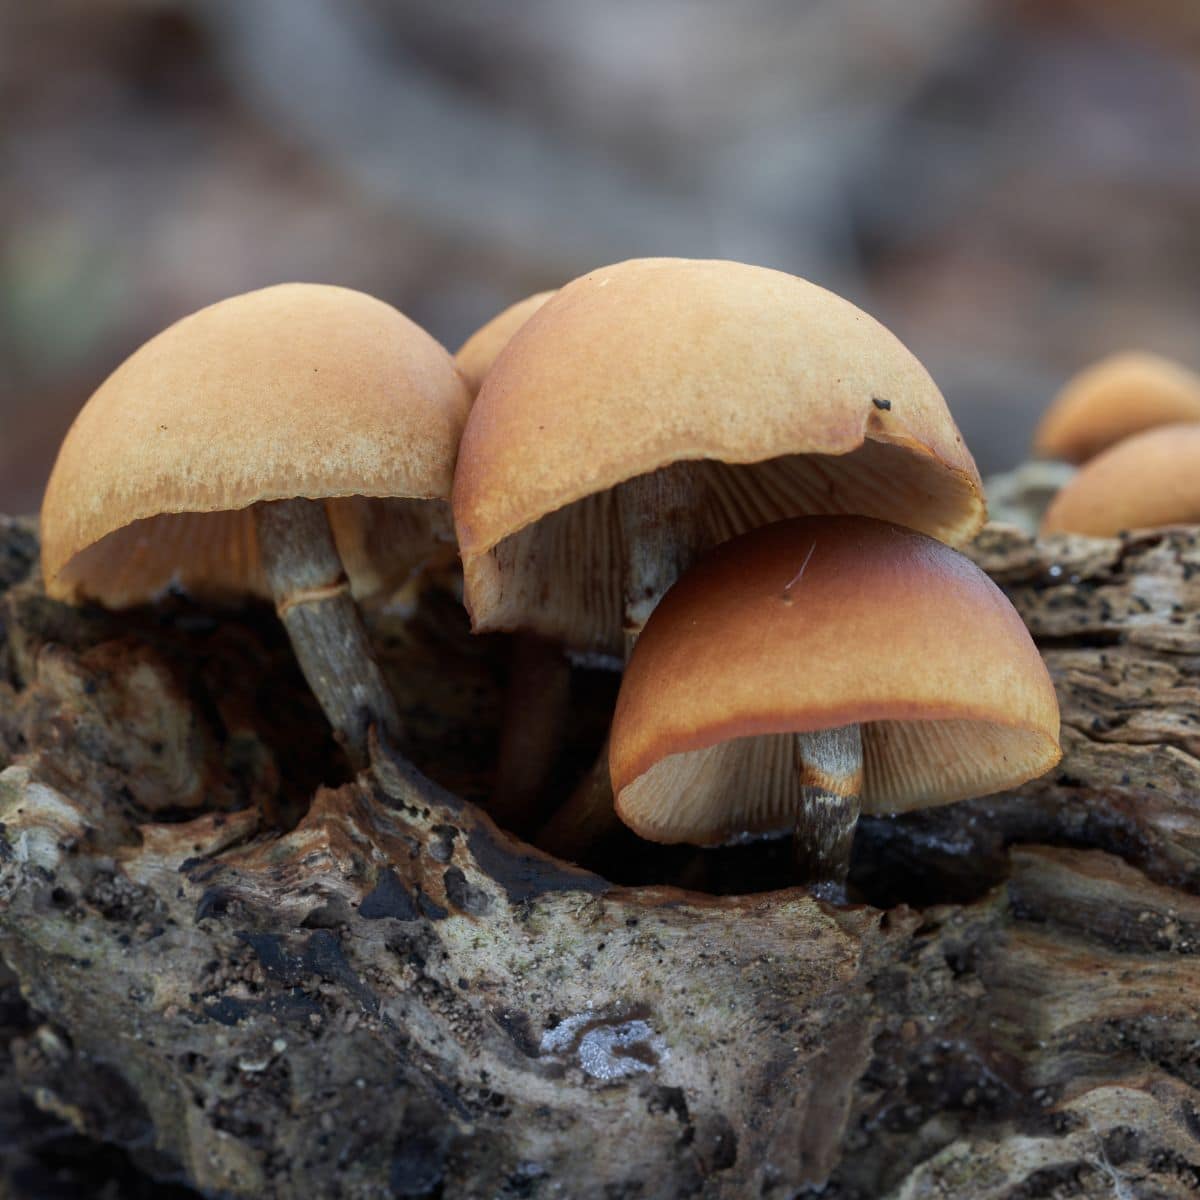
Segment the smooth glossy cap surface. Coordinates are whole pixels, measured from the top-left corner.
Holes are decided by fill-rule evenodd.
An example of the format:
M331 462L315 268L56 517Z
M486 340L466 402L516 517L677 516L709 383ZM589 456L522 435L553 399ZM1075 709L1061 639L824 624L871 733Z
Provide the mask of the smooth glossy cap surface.
M62 445L48 486L42 514L43 566L48 592L62 598L90 597L117 606L146 600L172 581L199 593L263 592L249 507L258 501L303 497L330 499L330 518L356 590L363 591L392 573L383 559L409 534L428 541L431 516L399 505L372 505L374 498L442 499L449 495L457 445L469 403L466 387L445 348L394 308L365 294L326 285L286 284L234 297L182 319L141 347L105 381L80 412Z
M1058 760L1059 709L1047 670L1018 614L993 582L968 559L931 538L881 521L845 517L800 519L766 527L714 550L666 595L639 638L623 682L612 730L610 768L618 813L636 832L652 840L715 843L737 835L790 829L798 799L793 733L860 724L864 746L863 812L897 812L995 792L1041 774Z

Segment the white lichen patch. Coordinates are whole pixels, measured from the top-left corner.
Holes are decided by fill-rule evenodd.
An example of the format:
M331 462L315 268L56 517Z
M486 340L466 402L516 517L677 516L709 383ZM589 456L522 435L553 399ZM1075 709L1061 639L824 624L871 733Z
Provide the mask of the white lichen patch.
M541 1054L564 1055L574 1050L578 1065L592 1078L608 1082L655 1070L670 1055L665 1041L644 1018L618 1021L606 1019L589 1010L566 1018L543 1033L539 1046Z

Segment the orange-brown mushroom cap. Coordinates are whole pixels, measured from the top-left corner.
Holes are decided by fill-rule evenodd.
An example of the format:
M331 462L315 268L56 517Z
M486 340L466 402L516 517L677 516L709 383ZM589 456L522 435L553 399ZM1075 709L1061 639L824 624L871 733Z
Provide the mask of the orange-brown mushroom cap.
M1083 463L1110 446L1141 431L1167 424L1200 420L1200 376L1177 363L1146 352L1127 352L1109 356L1075 375L1059 393L1042 418L1035 433L1034 450L1037 456L1075 463Z
M465 380L472 396L476 395L486 375L497 357L512 337L539 308L555 293L552 289L532 295L506 308L477 330L467 339L455 354L455 361Z
M447 506L457 446L470 401L464 382L444 347L387 303L342 287L288 283L228 299L186 317L147 342L114 371L82 408L62 445L48 485L41 517L43 572L49 594L69 600L92 598L115 608L146 601L174 582L202 596L267 595L250 507L257 502L302 497L324 499L340 553L357 596L396 584L428 554L439 529L449 537Z
M1125 530L1155 528L1168 525L1200 523L1200 424L1185 424L1155 428L1120 442L1085 464L1053 499L1042 521L1041 533L1066 532L1109 538Z
M656 841L710 844L735 836L791 829L800 795L792 734L855 724L863 728L863 812L898 812L1000 791L1043 773L1060 759L1058 706L1048 672L1018 614L995 584L970 560L927 536L883 522L855 517L817 517L777 523L720 546L683 577L658 606L639 638L623 682L612 729L610 769L618 813L639 835Z
M709 500L710 542L770 521L806 513L853 512L899 520L955 544L971 537L986 515L979 475L937 388L921 364L888 330L847 301L815 285L778 271L729 262L647 258L601 268L564 286L518 329L487 374L463 434L452 502L464 569L466 602L477 631L527 628L583 649L621 650L622 642L619 528L611 488L674 463L693 461Z

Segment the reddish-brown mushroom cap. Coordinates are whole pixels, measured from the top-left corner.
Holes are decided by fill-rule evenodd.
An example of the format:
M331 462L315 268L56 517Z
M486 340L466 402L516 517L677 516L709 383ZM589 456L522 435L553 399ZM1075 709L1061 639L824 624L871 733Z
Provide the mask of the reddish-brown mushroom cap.
M1051 502L1042 523L1041 533L1067 532L1100 537L1114 536L1125 530L1155 528L1173 524L1200 524L1200 424L1188 424L1158 427L1118 443L1085 464Z
M773 520L810 512L855 512L896 519L957 544L975 533L986 514L978 474L936 386L914 356L885 328L848 302L813 284L778 271L728 262L648 258L599 269L564 286L517 331L489 371L467 422L455 476L453 507L463 561L466 599L476 630L529 629L581 649L622 651L621 536L613 488L636 477L690 463L692 489L708 496L697 517L707 528L684 542L709 544Z
M1039 423L1034 440L1035 455L1081 464L1121 440L1148 429L1167 424L1200 420L1200 376L1180 364L1145 352L1127 352L1105 358L1075 375L1061 390Z
M1044 664L1019 616L993 582L968 559L929 537L882 522L855 517L816 517L774 524L726 544L708 555L669 592L651 617L634 651L621 690L612 731L610 767L618 813L637 833L654 841L716 843L737 835L791 829L800 795L791 735L856 724L863 728L863 812L897 812L999 791L1041 774L1059 760L1059 718L1055 693Z

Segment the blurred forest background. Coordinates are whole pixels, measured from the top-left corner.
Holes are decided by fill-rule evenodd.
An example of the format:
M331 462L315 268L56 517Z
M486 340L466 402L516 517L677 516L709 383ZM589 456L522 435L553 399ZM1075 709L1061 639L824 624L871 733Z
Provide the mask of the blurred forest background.
M894 329L931 368L985 473L1021 459L1036 416L1068 373L1106 351L1140 345L1200 366L1200 2L1178 0L504 0L0 0L0 511L35 510L60 437L86 396L140 341L179 316L226 295L288 279L340 282L386 297L452 348L502 305L604 263L647 253L731 257L792 270L851 297Z

